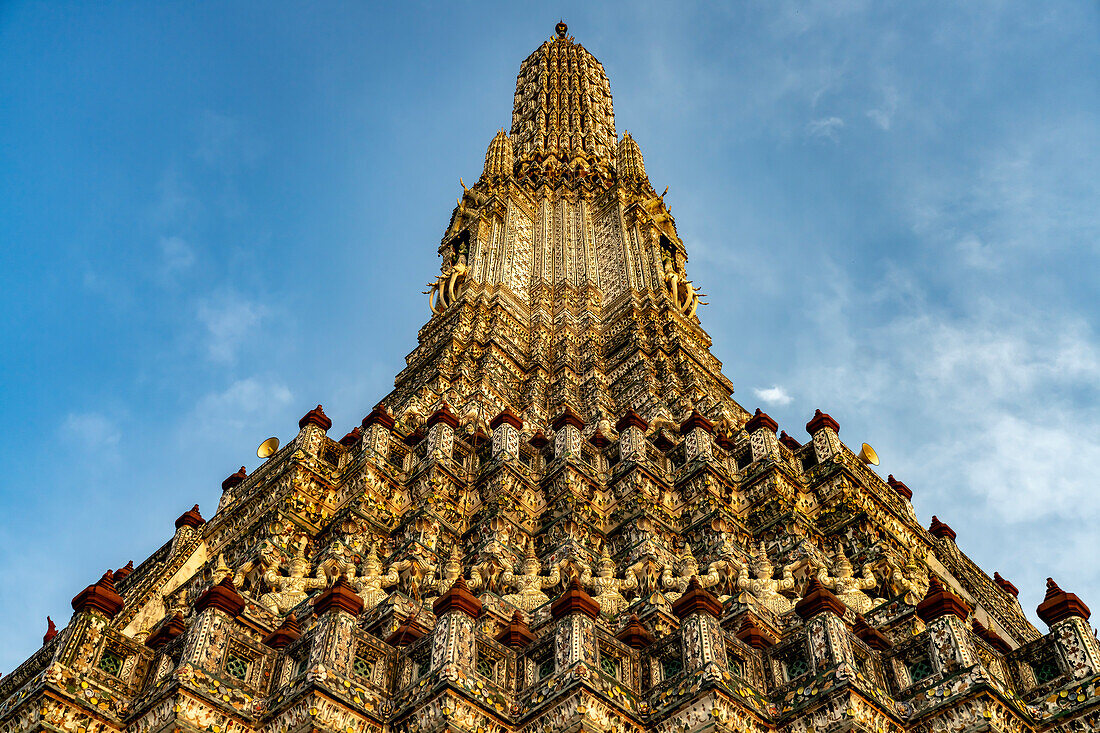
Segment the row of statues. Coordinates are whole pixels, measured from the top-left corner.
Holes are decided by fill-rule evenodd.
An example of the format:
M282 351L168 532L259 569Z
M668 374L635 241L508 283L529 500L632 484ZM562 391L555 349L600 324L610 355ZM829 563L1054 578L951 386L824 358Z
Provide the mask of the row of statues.
M528 613L551 600L548 592L560 584L564 577L576 577L591 593L605 615L616 616L630 605L626 594L636 591L672 603L686 590L693 576L721 600L748 597L778 616L789 612L798 601L796 573L814 575L852 611L865 614L884 600L867 593L880 586L891 594L904 595L906 602L915 604L928 589L928 571L914 554L902 565L888 562L882 578L877 577L870 563L864 565L858 576L844 552L837 550L831 569L806 557L777 569L768 556L763 544L753 547L746 561L729 545L703 570L687 546L673 563L666 563L658 576L648 580L637 563L620 575L605 542L594 568L585 560L566 559L550 564L545 573L532 541L527 539L523 560L516 566L505 553L492 553L471 567L465 581L472 592L489 591L500 594L504 601ZM415 600L427 602L447 592L463 571L462 557L457 545L438 567L416 554L385 566L372 544L361 564L348 560L321 562L310 575L311 564L304 556L304 541L298 544L283 574L277 562L266 566L261 575L266 591L257 597L260 605L281 616L306 599L311 591L327 587L342 575L370 609L387 599L390 589L398 585ZM215 582L232 573L236 585L243 583L250 566L233 573L221 559L215 569Z

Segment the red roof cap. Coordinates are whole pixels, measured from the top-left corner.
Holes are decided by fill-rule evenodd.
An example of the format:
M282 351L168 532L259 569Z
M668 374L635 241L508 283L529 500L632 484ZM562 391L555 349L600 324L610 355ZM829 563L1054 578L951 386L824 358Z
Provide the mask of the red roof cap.
M308 412L300 419L298 425L301 430L308 424L313 424L318 426L327 432L332 425L332 421L325 415L322 405L318 404L316 408Z
M285 618L280 626L269 634L262 640L264 644L275 649L280 650L284 648L301 636L301 629L299 621L293 613L289 613Z
M1009 581L1005 579L996 571L993 578L994 581L1000 588L1014 597L1018 597L1019 591L1017 587Z
M1043 603L1038 606L1036 612L1040 619L1049 626L1053 625L1067 618L1078 616L1088 621L1091 614L1089 608L1074 594L1063 591L1052 578L1047 578L1047 589Z
M626 626L616 634L616 638L632 648L637 650L650 646L654 641L654 637L641 623L636 614L632 613Z
M507 423L518 430L521 430L523 426L523 421L511 411L509 407L505 406L505 408L490 421L489 428L495 430L499 425Z
M448 590L433 603L433 613L438 617L450 611L460 611L475 620L480 614L483 604L469 589L464 577L460 574Z
M579 429L583 429L585 425L584 421L567 405L565 405L562 413L557 416L552 423L551 427L556 432L566 425L571 425Z
M682 619L694 613L705 613L717 618L721 617L722 605L715 596L701 586L698 577L693 575L690 580L686 591L672 604L672 611L677 617Z
M316 600L314 604L314 609L317 614L321 615L332 609L342 610L354 616L358 616L363 610L364 603L361 597L356 594L342 574L333 586L324 591Z
M776 641L758 625L754 617L747 613L736 633L736 637L751 647L758 650L764 650L774 645Z
M551 606L551 615L555 620L574 613L581 613L594 620L598 618L600 611L600 606L581 586L579 579L574 578L566 590Z
M864 617L860 614L853 625L854 635L866 644L871 648L877 651L884 651L891 648L892 644L884 635L868 623Z
M229 576L227 576L219 583L206 590L195 602L194 606L195 612L201 612L210 607L221 611L232 617L237 617L245 608L245 599L238 593Z
M364 430L375 424L381 425L387 429L392 429L396 421L387 411L383 404L379 402L373 409L362 421L361 426Z
M521 612L517 609L513 614L512 619L508 626L497 635L496 640L505 645L517 650L524 648L537 639L537 636L531 631L524 620Z
M687 435L692 429L701 429L709 434L713 434L714 428L713 423L693 408L691 415L684 421L680 427L680 435Z
M648 423L635 412L634 410L630 409L616 422L615 429L620 432L630 427L637 427L644 431L648 429Z
M442 423L454 429L459 425L459 420L453 413L447 403L443 402L440 408L439 408L429 416L425 424L426 428L430 428L437 424Z
M113 574L109 569L96 583L87 587L72 599L71 605L76 613L94 609L111 619L122 610L124 603L123 599L117 592L112 579Z
M839 433L840 429L839 423L829 415L817 409L814 416L806 425L807 432L812 435L824 428L831 428L834 432Z
M189 510L176 519L174 525L177 530L185 526L196 528L206 523L206 521L199 512L199 505L197 504Z
M892 474L888 475L887 484L900 496L907 500L912 500L913 492L903 483L896 480Z
M145 645L155 650L163 646L173 639L185 632L186 626L181 613L177 612L169 619L153 632L145 641Z
M919 602L916 608L916 615L927 623L948 614L954 615L965 621L969 614L969 609L962 599L944 587L936 576L932 576L927 594L923 600Z
M778 430L778 423L758 407L753 416L745 423L745 430L751 434L762 428L774 433Z
M47 644L54 638L55 638L58 632L55 624L49 616L47 616L47 622L48 626L43 638L43 645Z
M239 470L226 478L221 485L223 492L227 490L235 487L243 482L248 475L245 467L241 466Z
M950 526L940 521L937 516L933 515L929 528L929 532L934 536L938 538L946 538L955 541L957 536L956 532L952 530Z
M804 596L795 606L796 613L803 619L808 619L821 613L828 612L840 617L845 614L846 608L842 601L833 593L822 585L817 577L813 575L807 585Z
M385 641L392 646L400 647L411 643L424 636L424 631L416 624L414 615L410 614Z
M779 442L786 446L786 447L792 451L796 451L802 448L798 440L790 436L784 431L782 431L779 436Z
M361 441L362 431L360 427L356 426L344 436L340 439L339 443L347 448L352 448Z

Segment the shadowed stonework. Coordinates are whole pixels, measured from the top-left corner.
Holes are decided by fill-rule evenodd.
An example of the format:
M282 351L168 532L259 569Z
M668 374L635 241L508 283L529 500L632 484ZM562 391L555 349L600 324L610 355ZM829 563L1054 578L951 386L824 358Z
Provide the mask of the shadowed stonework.
M221 503L207 520L197 506L178 517L174 537L144 562L109 572L73 598L74 616L61 631L51 621L42 649L0 683L0 732L325 731L360 733L615 731L1096 731L1100 653L1084 602L1050 582L1038 615L1051 629L1044 636L1025 619L1011 582L982 572L958 549L956 532L935 517L929 530L918 524L905 483L881 479L840 440L838 421L818 410L806 425L806 443L785 433L767 414L739 406L696 314L702 298L686 275L687 252L668 208L647 177L640 147L627 133L616 133L609 82L601 64L560 26L520 67L511 129L491 139L481 179L464 191L440 241L441 272L429 286L430 317L392 392L338 441L320 404L301 418L298 435L249 476L242 468L224 480Z

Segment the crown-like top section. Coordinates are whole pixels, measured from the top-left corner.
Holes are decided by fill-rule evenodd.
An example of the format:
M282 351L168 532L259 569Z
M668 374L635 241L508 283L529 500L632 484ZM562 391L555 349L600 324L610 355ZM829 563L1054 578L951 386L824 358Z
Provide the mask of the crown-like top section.
M559 168L606 171L612 166L617 140L609 81L601 63L579 44L562 32L560 23L555 38L544 43L521 64L515 94L511 138L519 175L529 168L542 169Z

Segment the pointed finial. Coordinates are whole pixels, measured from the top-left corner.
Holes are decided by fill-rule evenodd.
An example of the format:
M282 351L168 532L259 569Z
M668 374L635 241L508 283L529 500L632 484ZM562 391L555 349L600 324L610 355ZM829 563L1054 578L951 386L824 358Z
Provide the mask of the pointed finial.
M560 20L555 27L555 33L559 39L565 39L568 31L568 26L564 21Z

